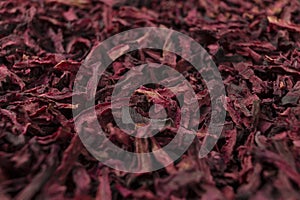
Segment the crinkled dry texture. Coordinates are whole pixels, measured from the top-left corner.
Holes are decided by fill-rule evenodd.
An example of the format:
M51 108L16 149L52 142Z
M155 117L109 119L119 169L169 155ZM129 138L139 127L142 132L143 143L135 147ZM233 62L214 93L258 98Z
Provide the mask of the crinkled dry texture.
M296 0L283 0L277 1L265 0L249 1L227 0L200 1L194 0L179 1L83 0L42 0L36 1L8 0L0 2L0 189L0 199L6 199L175 199L299 199L300 195L300 44L300 3ZM142 86L132 97L130 102L134 112L148 120L147 110L155 101L164 104L170 116L169 128L146 141L129 136L116 126L112 119L110 107L110 98L116 82L132 67L149 62L165 64L177 69L193 86L198 98L201 113L197 138L185 154L174 163L158 171L141 174L131 174L114 170L105 166L92 157L82 144L74 129L72 110L82 108L81 104L72 104L72 95L72 88L76 73L89 52L102 41L119 32L133 28L148 26L172 28L190 36L202 45L214 59L223 78L227 96L227 116L225 126L221 137L211 153L201 160L197 156L206 133L211 116L210 97L206 87L199 75L187 62L172 53L145 49L124 55L114 62L99 81L96 96L96 112L101 125L105 130L108 138L118 146L127 150L140 152L156 150L167 144L175 135L179 109L174 95L168 89ZM89 109L81 111L81 122L86 130L94 121L89 121ZM166 153L154 158L160 161L170 158ZM178 45L184 46L184 41L178 41ZM104 152L102 156L110 156Z

